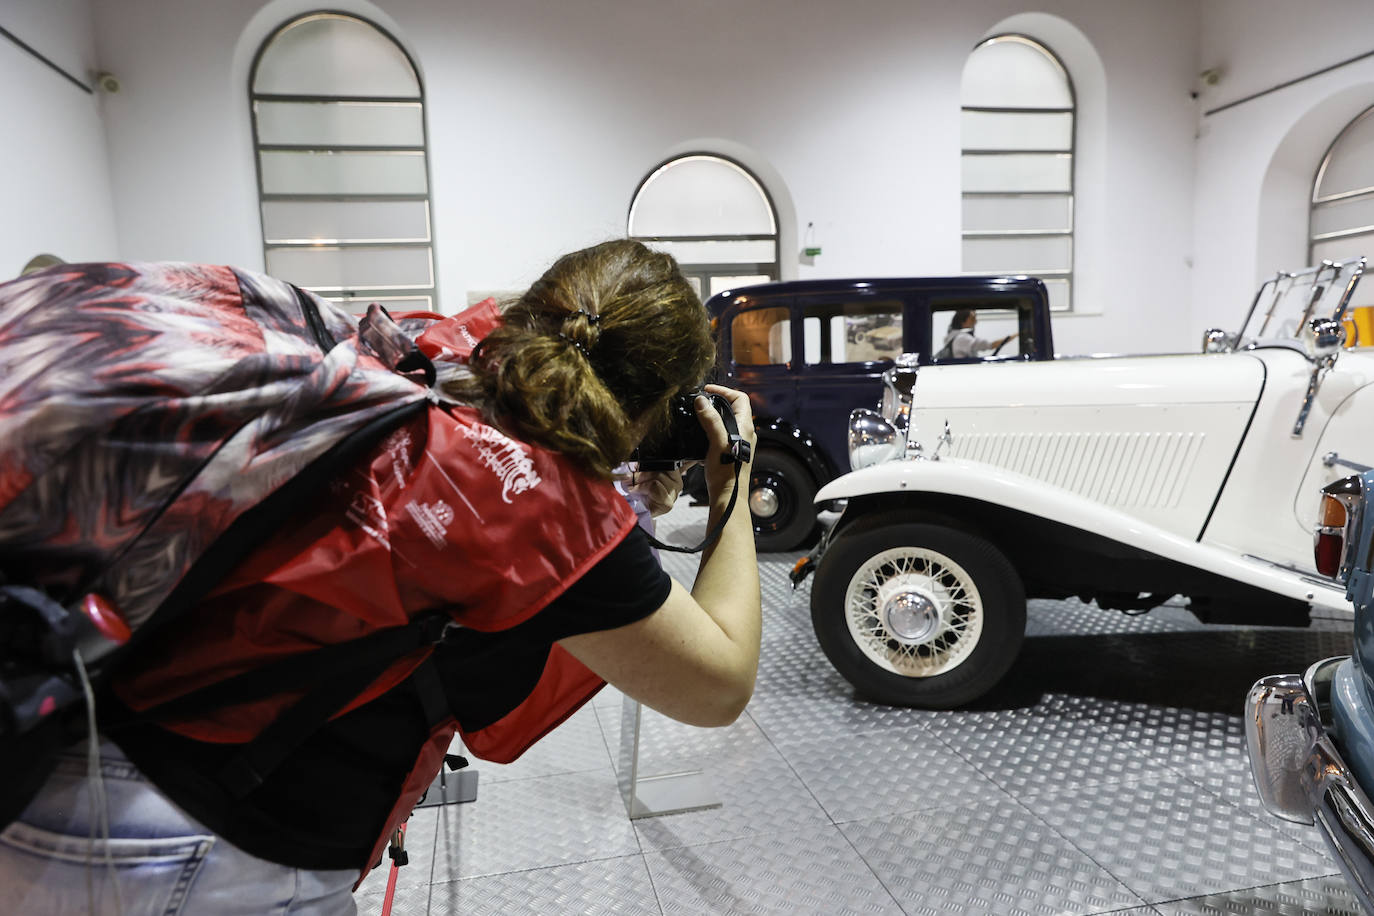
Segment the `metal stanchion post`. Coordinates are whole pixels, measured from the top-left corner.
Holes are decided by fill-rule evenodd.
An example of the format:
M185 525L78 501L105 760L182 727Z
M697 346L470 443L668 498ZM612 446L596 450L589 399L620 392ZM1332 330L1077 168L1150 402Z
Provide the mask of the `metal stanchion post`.
M721 802L703 772L695 769L646 776L640 772L641 704L626 695L622 707L619 756L619 785L630 819L719 807Z

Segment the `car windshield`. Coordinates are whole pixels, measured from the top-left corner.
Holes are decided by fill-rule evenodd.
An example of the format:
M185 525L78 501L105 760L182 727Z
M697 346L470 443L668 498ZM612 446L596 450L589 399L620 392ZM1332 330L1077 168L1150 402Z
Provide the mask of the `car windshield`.
M1262 341L1299 338L1302 327L1312 318L1343 318L1354 303L1352 298L1365 266L1365 258L1361 257L1337 262L1325 261L1320 265L1292 273L1281 272L1260 286L1237 338L1241 346Z

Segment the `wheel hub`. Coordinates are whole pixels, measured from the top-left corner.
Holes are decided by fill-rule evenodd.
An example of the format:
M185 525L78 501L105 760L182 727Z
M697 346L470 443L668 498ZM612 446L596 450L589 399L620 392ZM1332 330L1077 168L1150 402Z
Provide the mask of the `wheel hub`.
M751 513L758 518L770 518L778 512L779 506L779 498L776 490L769 486L757 486L750 491L748 502Z
M902 590L886 598L881 605L881 619L888 632L899 641L908 644L920 644L928 641L943 629L938 605L927 595L917 590Z

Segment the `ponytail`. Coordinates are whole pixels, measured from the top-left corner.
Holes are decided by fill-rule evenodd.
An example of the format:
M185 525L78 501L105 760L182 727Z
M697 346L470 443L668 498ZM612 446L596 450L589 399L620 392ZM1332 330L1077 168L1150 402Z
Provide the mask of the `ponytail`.
M669 400L676 394L699 384L715 357L708 322L700 301L670 256L654 252L632 240L617 240L569 254L559 259L525 294L504 308L504 323L481 341L468 362L473 374L447 385L448 394L481 405L494 420L522 439L566 455L597 477L608 478L627 459L642 436L666 422Z

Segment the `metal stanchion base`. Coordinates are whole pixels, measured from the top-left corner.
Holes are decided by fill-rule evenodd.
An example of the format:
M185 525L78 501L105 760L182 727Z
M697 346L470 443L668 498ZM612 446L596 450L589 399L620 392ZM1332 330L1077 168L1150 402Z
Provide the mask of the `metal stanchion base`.
M635 783L634 793L629 802L629 818L634 819L718 807L722 804L702 771L685 772L638 778Z
M423 800L417 804L416 808L471 802L477 799L478 771L466 768L451 772L442 770L428 789Z

